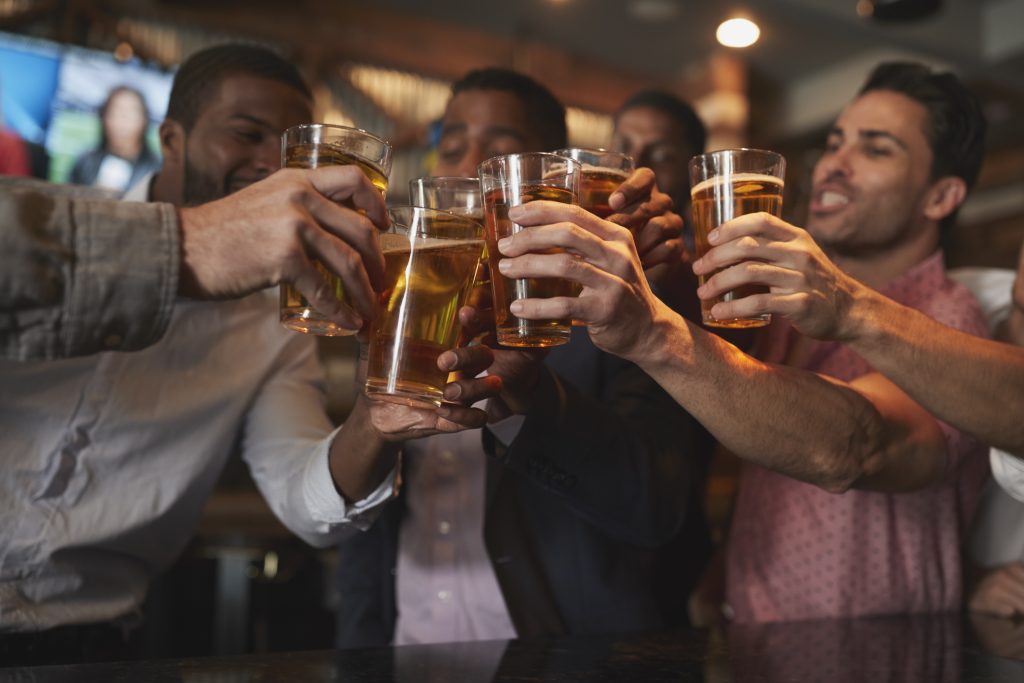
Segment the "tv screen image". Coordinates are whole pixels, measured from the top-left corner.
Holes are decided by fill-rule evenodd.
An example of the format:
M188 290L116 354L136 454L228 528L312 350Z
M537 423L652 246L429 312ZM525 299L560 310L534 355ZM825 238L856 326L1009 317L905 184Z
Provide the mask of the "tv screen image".
M100 186L117 191L124 191L146 173L159 167L158 126L166 110L173 74L135 61L120 63L110 55L96 51L70 48L64 53L52 102L52 114L45 144L51 158L49 178L55 182L73 182ZM138 148L137 156L130 158L115 144L117 136L131 138ZM106 114L106 136L101 112Z

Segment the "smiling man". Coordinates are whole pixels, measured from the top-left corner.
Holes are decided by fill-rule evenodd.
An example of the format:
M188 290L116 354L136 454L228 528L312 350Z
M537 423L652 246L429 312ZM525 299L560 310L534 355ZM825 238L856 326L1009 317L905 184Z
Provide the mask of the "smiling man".
M596 346L638 364L734 453L745 460L727 551L727 598L736 620L751 622L959 610L962 591L961 547L987 470L983 449L960 431L938 420L848 345L811 337L838 338L804 323L798 312L812 306L831 308L825 296L850 277L916 311L964 332L984 335L985 327L976 300L945 276L939 244L940 225L951 220L979 171L985 126L978 101L950 74L935 74L922 65L882 64L837 119L815 173L809 233L766 214L750 214L719 227L711 241L718 246L693 265L700 274L725 268L699 290L706 297L748 281L771 284L771 292L713 311L720 317L767 309L782 315L758 342L756 359L682 319L652 297L626 233L609 223L543 201L516 208L509 217L532 228L499 242L501 271L510 277L568 276L585 286L577 299L523 300L512 305L517 316L533 319L564 315L584 320ZM558 246L579 258L536 252Z
M150 580L170 564L189 540L204 504L230 454L237 446L274 513L295 533L314 546L335 542L347 529L365 527L372 521L368 505L391 496L395 478L384 469L370 490L363 489L368 463L354 456L350 445L368 438L364 423L334 430L324 411L323 380L313 338L285 330L278 322L276 288L233 301L177 301L166 334L155 344L135 353L108 352L54 362L0 362L0 447L8 476L0 484L0 515L11 522L0 529L0 661L3 665L125 658L133 656L141 607ZM217 199L271 175L280 166L280 135L286 128L312 120L311 93L293 66L264 48L230 45L203 50L185 62L177 74L160 140L165 162L154 182L142 182L128 193L132 200L158 199L180 206ZM333 197L352 200L353 207L330 213L338 248L359 250L367 267L356 266L367 289L383 269L375 232L388 224L382 197L359 170L353 167ZM452 403L444 414L417 415L419 435L482 425L484 413ZM488 385L482 380L462 380L458 392L471 401ZM491 363L490 351L479 349L470 377ZM327 215L322 205L306 204L309 213ZM300 192L287 199L302 206ZM213 222L207 231L226 229Z

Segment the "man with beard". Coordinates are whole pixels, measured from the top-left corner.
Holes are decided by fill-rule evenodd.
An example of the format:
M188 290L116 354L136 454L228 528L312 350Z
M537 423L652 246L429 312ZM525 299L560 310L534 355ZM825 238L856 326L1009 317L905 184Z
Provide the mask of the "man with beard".
M958 610L962 594L961 547L987 470L983 449L965 434L935 418L843 341L817 342L822 331L788 324L820 292L834 292L835 269L810 267L825 262L823 246L847 275L912 309L963 332L983 335L986 329L977 304L966 289L946 279L939 244L940 227L951 220L977 176L982 156L985 124L978 101L951 74L937 74L920 65L897 63L878 66L856 98L843 110L829 134L825 153L815 168L809 232L762 213L740 217L712 232L709 239L716 247L693 265L698 274L717 272L698 292L704 298L752 281L772 286L770 293L750 297L745 306L715 306L718 318L771 310L782 315L756 344L756 359L681 319L652 296L627 233L604 221L540 202L513 209L510 219L533 227L499 243L501 271L510 277L569 276L585 286L577 299L525 300L511 304L514 314L528 319L566 316L584 320L595 345L637 363L733 452L745 460L726 556L727 599L736 621L755 622ZM557 246L579 256L587 266L540 252Z
M234 302L178 301L166 333L159 342L137 353L107 353L50 362L0 362L0 446L8 474L0 485L0 512L7 521L0 532L0 659L4 664L73 661L131 657L133 644L125 635L136 624L149 581L172 562L190 537L201 510L227 458L237 443L262 493L281 522L306 541L322 547L336 541L347 529L367 526L371 505L393 494L393 475L369 492L361 488L368 462L349 455L352 440L362 438L358 428L333 431L324 411L322 381L313 338L284 330L277 321L276 290L264 290ZM185 62L177 74L160 140L165 162L157 176L130 191L130 198L187 206L219 198L261 180L279 168L280 136L285 128L312 120L311 93L293 66L263 48L228 45L202 51ZM352 166L346 194L356 207L335 215L358 245L375 244L375 231L388 223L382 198L360 171ZM413 415L419 434L429 434L483 424L483 412L450 403L445 412L419 411ZM460 354L446 369L468 369L470 378L490 363L490 352L482 348ZM457 391L470 402L487 395L498 379L461 380ZM368 257L361 277L368 283L379 279L384 264Z

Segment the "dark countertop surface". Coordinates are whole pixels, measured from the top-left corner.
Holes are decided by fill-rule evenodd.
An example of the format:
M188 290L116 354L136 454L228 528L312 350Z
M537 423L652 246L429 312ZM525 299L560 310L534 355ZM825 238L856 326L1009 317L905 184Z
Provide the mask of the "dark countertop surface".
M351 650L296 652L223 658L205 658L26 668L0 669L0 683L128 682L245 683L286 681L341 682L413 681L427 683L564 681L568 682L671 681L718 683L795 683L807 681L826 683L978 683L1024 681L1024 622L941 614L937 616L804 622L753 626L730 626L723 632L696 630L634 635L574 637L527 641L496 641Z

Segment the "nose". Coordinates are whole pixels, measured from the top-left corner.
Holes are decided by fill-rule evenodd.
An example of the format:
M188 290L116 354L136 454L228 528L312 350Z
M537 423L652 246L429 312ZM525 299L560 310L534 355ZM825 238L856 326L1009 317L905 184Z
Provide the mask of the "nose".
M834 150L823 154L816 165L815 170L815 176L822 179L839 178L848 178L851 172L850 159L850 146L846 145L842 145Z
M485 160L480 153L469 152L454 166L453 175L465 177L477 177L478 173L477 167Z
M262 177L270 174L277 170L281 167L281 150L279 142L275 139L269 138L258 147L253 156L252 163L254 170L258 176Z

